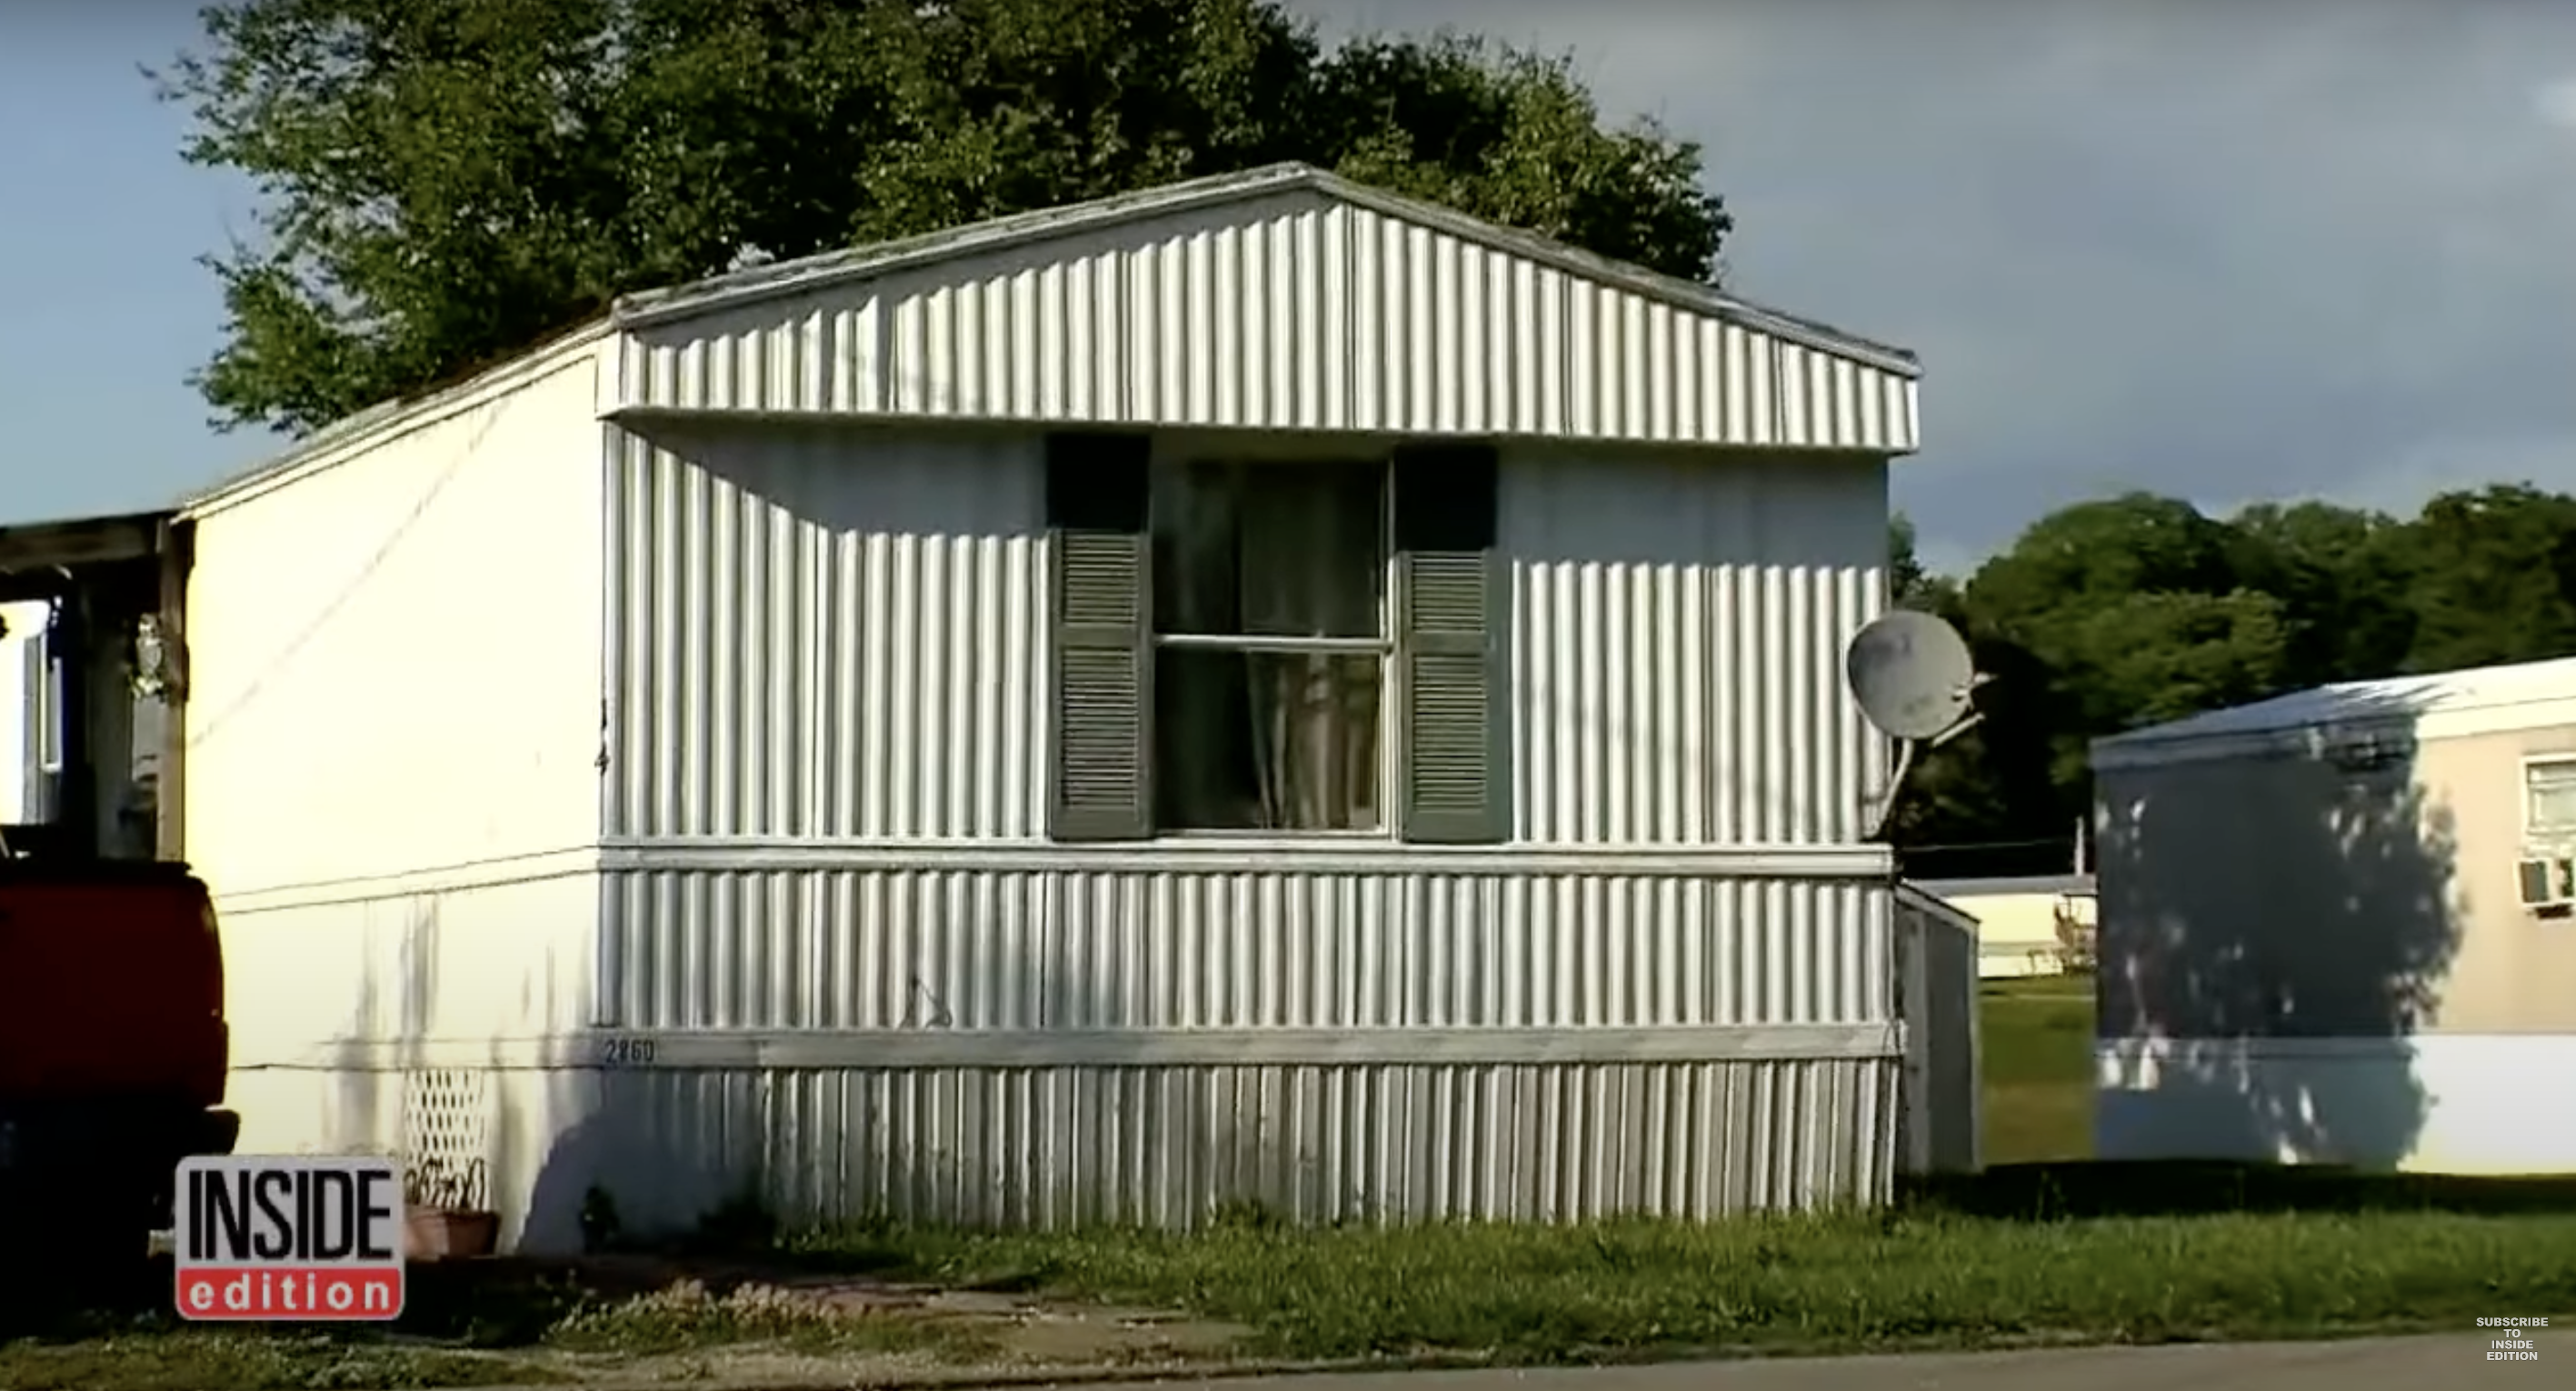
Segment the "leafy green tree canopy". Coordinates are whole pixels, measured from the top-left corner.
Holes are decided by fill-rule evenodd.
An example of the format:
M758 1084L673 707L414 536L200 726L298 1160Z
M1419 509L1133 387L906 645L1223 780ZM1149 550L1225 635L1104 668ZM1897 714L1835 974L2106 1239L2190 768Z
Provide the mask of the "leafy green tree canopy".
M203 43L156 77L193 118L187 159L248 174L265 195L257 236L209 260L226 298L227 339L196 380L220 423L303 432L378 401L416 393L597 315L616 295L721 273L747 256L786 258L1189 178L1296 159L1685 278L1711 279L1730 216L1701 186L1701 151L1646 122L1610 126L1567 61L1460 36L1366 37L1333 47L1271 0L228 0L203 10Z

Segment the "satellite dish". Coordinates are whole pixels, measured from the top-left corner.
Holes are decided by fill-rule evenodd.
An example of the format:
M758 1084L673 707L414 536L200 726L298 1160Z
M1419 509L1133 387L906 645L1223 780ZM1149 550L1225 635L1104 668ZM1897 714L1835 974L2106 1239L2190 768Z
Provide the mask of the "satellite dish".
M1870 835L1875 835L1893 806L1918 746L1943 744L1974 725L1979 717L1973 706L1974 691L1987 679L1975 671L1969 646L1955 628L1933 614L1899 609L1880 615L1854 635L1846 651L1846 678L1862 715L1877 730L1900 743L1898 761L1872 815Z
M1852 638L1846 653L1847 680L1864 717L1885 735L1902 740L1925 740L1939 737L1971 713L1972 692L1978 680L1967 643L1953 627L1934 615L1912 610L1891 610L1866 625Z

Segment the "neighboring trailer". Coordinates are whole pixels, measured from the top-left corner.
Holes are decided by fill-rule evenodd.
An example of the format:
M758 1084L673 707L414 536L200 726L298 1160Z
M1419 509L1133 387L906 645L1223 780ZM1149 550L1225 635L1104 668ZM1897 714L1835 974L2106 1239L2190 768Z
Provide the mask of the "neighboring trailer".
M1860 837L1890 760L1842 689L1843 643L1883 607L1888 460L1915 448L1915 365L1902 352L1290 166L763 269L622 304L609 320L444 394L370 414L196 503L185 793L190 853L219 891L231 957L244 1148L390 1148L482 1172L517 1241L562 1246L594 1188L630 1227L673 1226L747 1190L791 1217L1192 1221L1233 1200L1309 1219L1713 1212L1884 1200L1900 1162L1898 1105L1958 1090L1903 1080L1970 1047L1957 1009L1908 1034L1888 851Z
M2094 748L2100 877L2099 1149L2104 1158L2193 1156L2350 1163L2455 1172L2562 1172L2576 1168L2576 1112L2556 1102L2576 1064L2576 660L2327 687L2098 741ZM2525 893L2525 866L2539 866L2547 893Z

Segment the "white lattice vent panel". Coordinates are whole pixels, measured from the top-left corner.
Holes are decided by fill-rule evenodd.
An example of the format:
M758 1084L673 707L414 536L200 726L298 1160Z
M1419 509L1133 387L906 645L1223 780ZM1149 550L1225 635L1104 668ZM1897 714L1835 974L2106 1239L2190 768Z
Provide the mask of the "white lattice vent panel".
M480 1208L488 1207L487 1150L489 1095L484 1072L466 1069L415 1069L404 1073L403 1112L403 1159L409 1181L420 1188L413 1199L441 1206Z

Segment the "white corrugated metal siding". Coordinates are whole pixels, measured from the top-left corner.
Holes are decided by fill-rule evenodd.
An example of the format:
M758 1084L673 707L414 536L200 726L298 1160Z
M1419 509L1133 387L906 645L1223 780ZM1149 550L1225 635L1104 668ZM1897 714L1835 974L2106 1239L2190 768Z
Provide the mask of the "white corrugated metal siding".
M609 1078L602 1105L618 1145L652 1158L621 1185L622 1202L644 1211L701 1212L734 1195L740 1175L766 1175L769 1199L791 1220L832 1222L875 1216L999 1225L1068 1226L1119 1221L1181 1226L1205 1219L1213 1203L1252 1201L1299 1221L1457 1217L1564 1222L1646 1212L1682 1217L1870 1202L1887 1192L1887 1162L1852 1133L1878 1129L1893 1112L1894 1072L1876 1061L1571 1065L870 1069L632 1074Z
M692 424L621 436L612 449L611 613L615 726L605 823L609 835L1028 840L1044 829L1046 581L1035 440L1004 430ZM1531 443L1505 450L1501 540L1512 583L1515 838L1550 845L1849 844L1859 838L1862 789L1882 776L1883 746L1867 734L1842 691L1841 646L1881 605L1885 475L1875 463L1758 454L1720 463L1655 451Z
M1622 873L1608 856L1591 872L1376 872L1294 866L1257 870L1163 867L1141 850L1136 870L1048 868L1046 864L1115 863L1121 851L1021 855L966 853L942 869L758 868L755 854L674 850L620 857L608 927L620 967L613 1017L625 1029L824 1029L1583 1028L1669 1025L1870 1024L1894 1017L1882 886ZM642 867L664 857L714 866L660 870ZM900 862L906 853L890 849L864 858Z
M1045 573L1032 442L1002 433L694 427L661 437L667 449L612 429L612 753L605 827L610 835L1022 839L1041 833Z
M1850 844L1863 838L1863 791L1883 782L1886 744L1869 732L1843 686L1843 646L1884 604L1885 470L1877 462L1756 453L1720 461L1676 452L1529 445L1506 452L1502 539L1512 574L1516 834L1532 843L1612 845Z
M1301 1219L1452 1215L1563 1220L1639 1210L1685 1215L1884 1198L1891 1177L1895 1056L1684 1061L1629 1057L1638 1029L1764 1024L1884 1025L1895 1016L1884 891L1877 886L1634 875L1168 871L712 869L612 870L620 1028L670 1040L683 1030L800 1031L855 1063L895 1040L959 1054L952 1063L899 1067L707 1067L610 1077L603 1123L653 1164L616 1185L637 1211L691 1213L726 1195L691 1188L757 1175L781 1207L804 1218L847 1220L877 1212L968 1221L1195 1220L1226 1200L1255 1199ZM1419 1061L1023 1067L975 1057L978 1044L1005 1033L1067 1038L1128 1030L1250 1055L1262 1030L1331 1029L1351 1043L1382 1029ZM1511 1030L1553 1062L1441 1061L1428 1029Z
M1831 876L1751 878L1636 865L1636 851L1767 843L1825 853L1851 840L1872 746L1837 701L1840 641L1876 610L1885 482L1877 464L1751 454L1729 460L1538 441L1506 449L1502 545L1513 573L1517 833L1558 863L1499 858L1451 872L1418 850L1279 848L1260 869L1204 852L1051 847L1043 839L1045 578L1036 441L1014 430L693 421L612 433L611 732L601 1025L672 1043L696 1031L838 1039L845 1067L710 1066L611 1078L603 1123L643 1152L762 1172L791 1209L847 1217L878 1207L975 1219L1181 1218L1232 1195L1327 1218L1393 1211L1572 1217L1628 1206L1689 1213L1882 1194L1891 1163L1895 1056L1679 1061L1631 1056L1607 1030L1889 1025L1896 1015L1885 887ZM1005 1068L969 1058L867 1068L867 1036L977 1047L979 1036L1131 1031L1169 1038L1290 1030L1507 1030L1557 1039L1557 1062ZM630 1182L680 1205L687 1182L637 1173Z
M1916 448L1916 385L1913 374L1519 254L1440 227L1314 192L1260 198L882 272L831 286L632 327L621 340L609 409L804 412L1292 430L1494 435L1904 453Z

